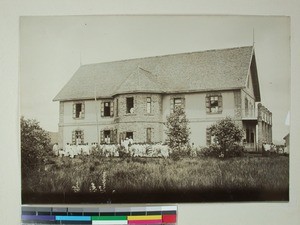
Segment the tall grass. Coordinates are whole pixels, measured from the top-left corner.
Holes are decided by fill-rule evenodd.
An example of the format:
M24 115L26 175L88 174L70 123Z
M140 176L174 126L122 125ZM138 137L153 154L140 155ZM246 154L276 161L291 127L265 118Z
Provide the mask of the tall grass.
M80 193L90 192L91 182L100 190L99 185L106 193L116 192L120 193L127 192L146 192L189 191L193 190L198 191L218 188L226 190L237 189L283 190L288 190L289 184L289 162L288 157L247 157L226 159L202 158L185 158L175 162L170 159L146 158L134 158L130 159L110 158L93 158L89 156L84 156L76 159L62 158L55 158L52 164L41 166L40 171L30 175L22 184L23 191L28 192L51 193L70 193L74 192L73 186L77 183Z

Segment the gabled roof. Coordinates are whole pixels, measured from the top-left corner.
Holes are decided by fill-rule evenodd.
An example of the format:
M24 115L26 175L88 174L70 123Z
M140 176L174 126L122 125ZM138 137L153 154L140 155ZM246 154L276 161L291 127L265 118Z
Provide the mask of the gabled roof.
M251 66L255 60L253 56L254 52L252 46L226 49L187 53L126 60L86 65L80 67L71 79L55 97L53 101L60 101L86 99L93 99L96 93L96 98L104 98L111 97L117 94L137 92L171 93L186 92L194 92L224 90L240 89L245 87L248 74ZM256 98L260 100L259 87L254 88ZM258 85L257 71L254 71L254 79ZM256 64L254 69L256 70Z
M141 92L146 93L162 93L163 89L160 87L159 83L154 75L138 66L125 80L121 82L121 83L114 92L114 94L133 93Z

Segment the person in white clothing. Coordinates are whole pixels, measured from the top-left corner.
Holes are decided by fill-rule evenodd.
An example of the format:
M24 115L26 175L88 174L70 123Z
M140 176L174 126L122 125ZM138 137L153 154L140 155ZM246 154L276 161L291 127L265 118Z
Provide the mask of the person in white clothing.
M53 152L57 157L59 154L59 152L58 143L55 143L53 146Z

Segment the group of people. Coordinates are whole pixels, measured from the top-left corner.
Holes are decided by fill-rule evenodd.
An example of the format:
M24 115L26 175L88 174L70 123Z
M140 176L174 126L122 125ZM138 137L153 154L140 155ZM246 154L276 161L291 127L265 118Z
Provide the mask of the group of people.
M287 150L282 146L278 146L272 143L271 144L265 143L263 143L262 148L263 152L272 153L277 153L281 154L283 153L287 153Z
M60 157L65 156L72 158L82 154L85 155L89 155L93 152L97 152L101 151L102 155L106 157L120 157L120 151L124 151L132 157L162 157L167 158L169 155L169 150L167 145L157 144L152 145L148 144L134 144L132 137L128 137L124 139L126 140L121 140L121 144L115 144L117 145L107 143L99 145L95 142L91 144L86 143L84 144L73 144L67 143L63 149L59 149L58 143L53 144L53 151L55 155Z
M133 145L133 140L131 136L128 138L127 136L124 141L122 138L121 142L121 146L123 146L128 154L129 147L132 145Z

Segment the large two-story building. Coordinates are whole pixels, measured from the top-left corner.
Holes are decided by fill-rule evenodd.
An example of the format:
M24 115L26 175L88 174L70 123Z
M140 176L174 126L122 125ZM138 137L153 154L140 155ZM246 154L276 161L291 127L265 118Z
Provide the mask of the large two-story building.
M176 106L182 106L185 110L191 131L190 140L196 145L204 146L212 142L208 127L217 121L228 116L232 118L243 128L245 136L244 141L248 150L258 150L263 142L272 142L272 113L260 103L261 99L254 47L245 47L168 55L86 65L81 66L70 80L57 95L53 101L59 101L59 144L62 148L67 143L83 143L104 142L117 143L128 137L132 137L134 141L139 143L162 142L166 139L165 128L166 117L173 111Z

